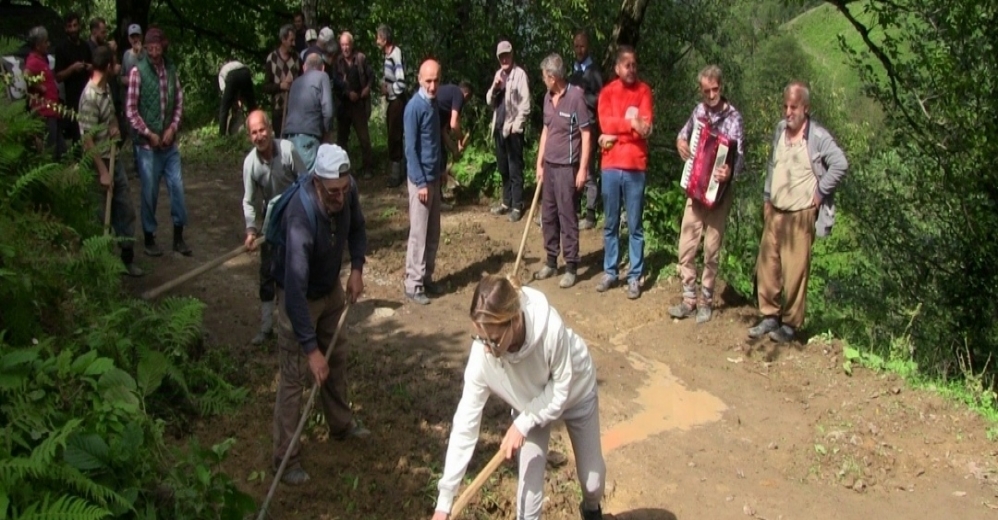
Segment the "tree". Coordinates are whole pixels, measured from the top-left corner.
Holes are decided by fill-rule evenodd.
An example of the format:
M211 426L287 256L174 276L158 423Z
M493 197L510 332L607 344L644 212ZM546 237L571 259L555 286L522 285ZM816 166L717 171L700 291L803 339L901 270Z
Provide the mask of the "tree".
M614 71L615 56L618 46L627 45L636 48L639 40L641 25L650 0L623 0L617 19L613 29L603 64L603 70L612 76L610 71Z

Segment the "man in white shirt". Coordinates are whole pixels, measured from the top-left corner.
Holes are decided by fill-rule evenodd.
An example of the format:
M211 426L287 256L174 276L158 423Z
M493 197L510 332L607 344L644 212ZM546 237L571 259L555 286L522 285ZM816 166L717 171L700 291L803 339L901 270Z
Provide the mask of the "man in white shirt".
M218 76L219 87L222 93L219 114L219 121L220 135L228 135L237 131L237 116L230 117L234 105L243 111L247 112L255 110L256 106L253 85L252 73L248 67L240 62L235 60L225 63L222 67Z

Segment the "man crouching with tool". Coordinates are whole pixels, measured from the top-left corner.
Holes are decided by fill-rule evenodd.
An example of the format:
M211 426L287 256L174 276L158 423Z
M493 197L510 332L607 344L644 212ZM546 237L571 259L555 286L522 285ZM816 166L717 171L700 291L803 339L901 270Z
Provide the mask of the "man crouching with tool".
M355 302L364 289L362 274L367 244L365 222L356 185L350 174L350 163L346 151L336 145L324 144L319 147L313 172L301 188L302 196L292 198L283 213L280 224L285 243L275 251L273 273L278 286L278 314L277 327L280 373L274 416L274 462L276 470L284 457L288 459L282 481L293 486L310 480L300 463L297 442L293 442L300 415L302 394L309 377L318 385L325 418L332 438L338 440L370 436L370 432L354 421L347 398L347 349L343 331L337 331L339 321L349 302ZM345 292L339 277L343 249L349 246L351 269ZM335 335L337 344L329 345ZM326 348L333 350L325 357Z

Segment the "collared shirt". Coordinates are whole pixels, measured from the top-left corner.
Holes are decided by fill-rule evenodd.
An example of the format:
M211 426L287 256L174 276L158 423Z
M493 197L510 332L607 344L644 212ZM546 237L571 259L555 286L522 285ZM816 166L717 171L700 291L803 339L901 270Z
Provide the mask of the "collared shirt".
M321 139L332 127L333 108L331 88L328 75L320 70L309 70L295 80L289 91L287 116L283 130L284 135L299 134L309 135Z
M580 72L584 72L593 64L591 57L587 56L582 62L574 62L574 71Z
M557 165L577 165L581 159L582 129L588 129L592 121L589 110L585 103L584 95L581 88L570 85L566 85L556 107L553 103L553 97L551 91L547 92L544 99L543 118L544 125L547 132L543 161Z
M305 173L305 169L303 161L292 143L288 140L274 139L272 145L272 157L270 161L263 161L255 147L248 153L244 161L243 170L244 195L243 200L244 217L247 229L254 229L262 232L262 222L257 223L257 194L262 200L262 207L264 211L269 201L280 194L301 175Z
M150 64L158 75L158 84L160 95L160 110L163 115L164 125L169 119L170 123L165 126L175 132L178 130L183 110L183 92L178 76L175 87L174 112L171 119L170 114L165 114L168 89L168 74L165 62L161 61L159 65L153 64L150 59ZM138 65L131 70L129 77L129 83L126 107L126 114L133 128L141 135L146 135L149 130L138 109L141 87L141 75Z
M99 85L92 80L87 84L82 92L78 108L78 122L81 134L90 134L94 144L99 148L110 139L110 128L117 125L113 101L108 84ZM108 148L102 151L102 158L110 158L110 149Z
M713 130L726 136L737 143L737 157L734 165L734 169L731 173L733 177L737 176L743 171L745 153L742 117L738 110L726 100L722 98L721 102L725 105L720 111L714 112L707 110L705 103L699 103L677 136L680 139L690 142L692 135L693 126L697 119L706 119ZM690 151L695 154L695 149Z
M35 76L41 75L42 77L40 84L44 89L44 93L39 96L32 96L30 103L32 110L36 112L39 116L47 118L58 117L58 113L52 108L59 104L59 97L58 86L53 72L49 65L48 57L33 51L26 57L25 70L26 75Z

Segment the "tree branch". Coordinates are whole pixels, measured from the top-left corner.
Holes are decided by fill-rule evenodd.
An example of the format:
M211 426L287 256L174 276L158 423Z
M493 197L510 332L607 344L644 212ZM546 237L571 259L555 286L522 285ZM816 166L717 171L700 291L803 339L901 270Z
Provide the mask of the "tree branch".
M229 38L224 34L220 32L202 27L194 23L188 18L182 14L175 4L173 0L163 0L169 9L180 23L174 27L183 30L190 29L196 34L200 36L207 36L227 45L232 48L245 52L254 56L266 55L266 49L262 49L250 47Z

